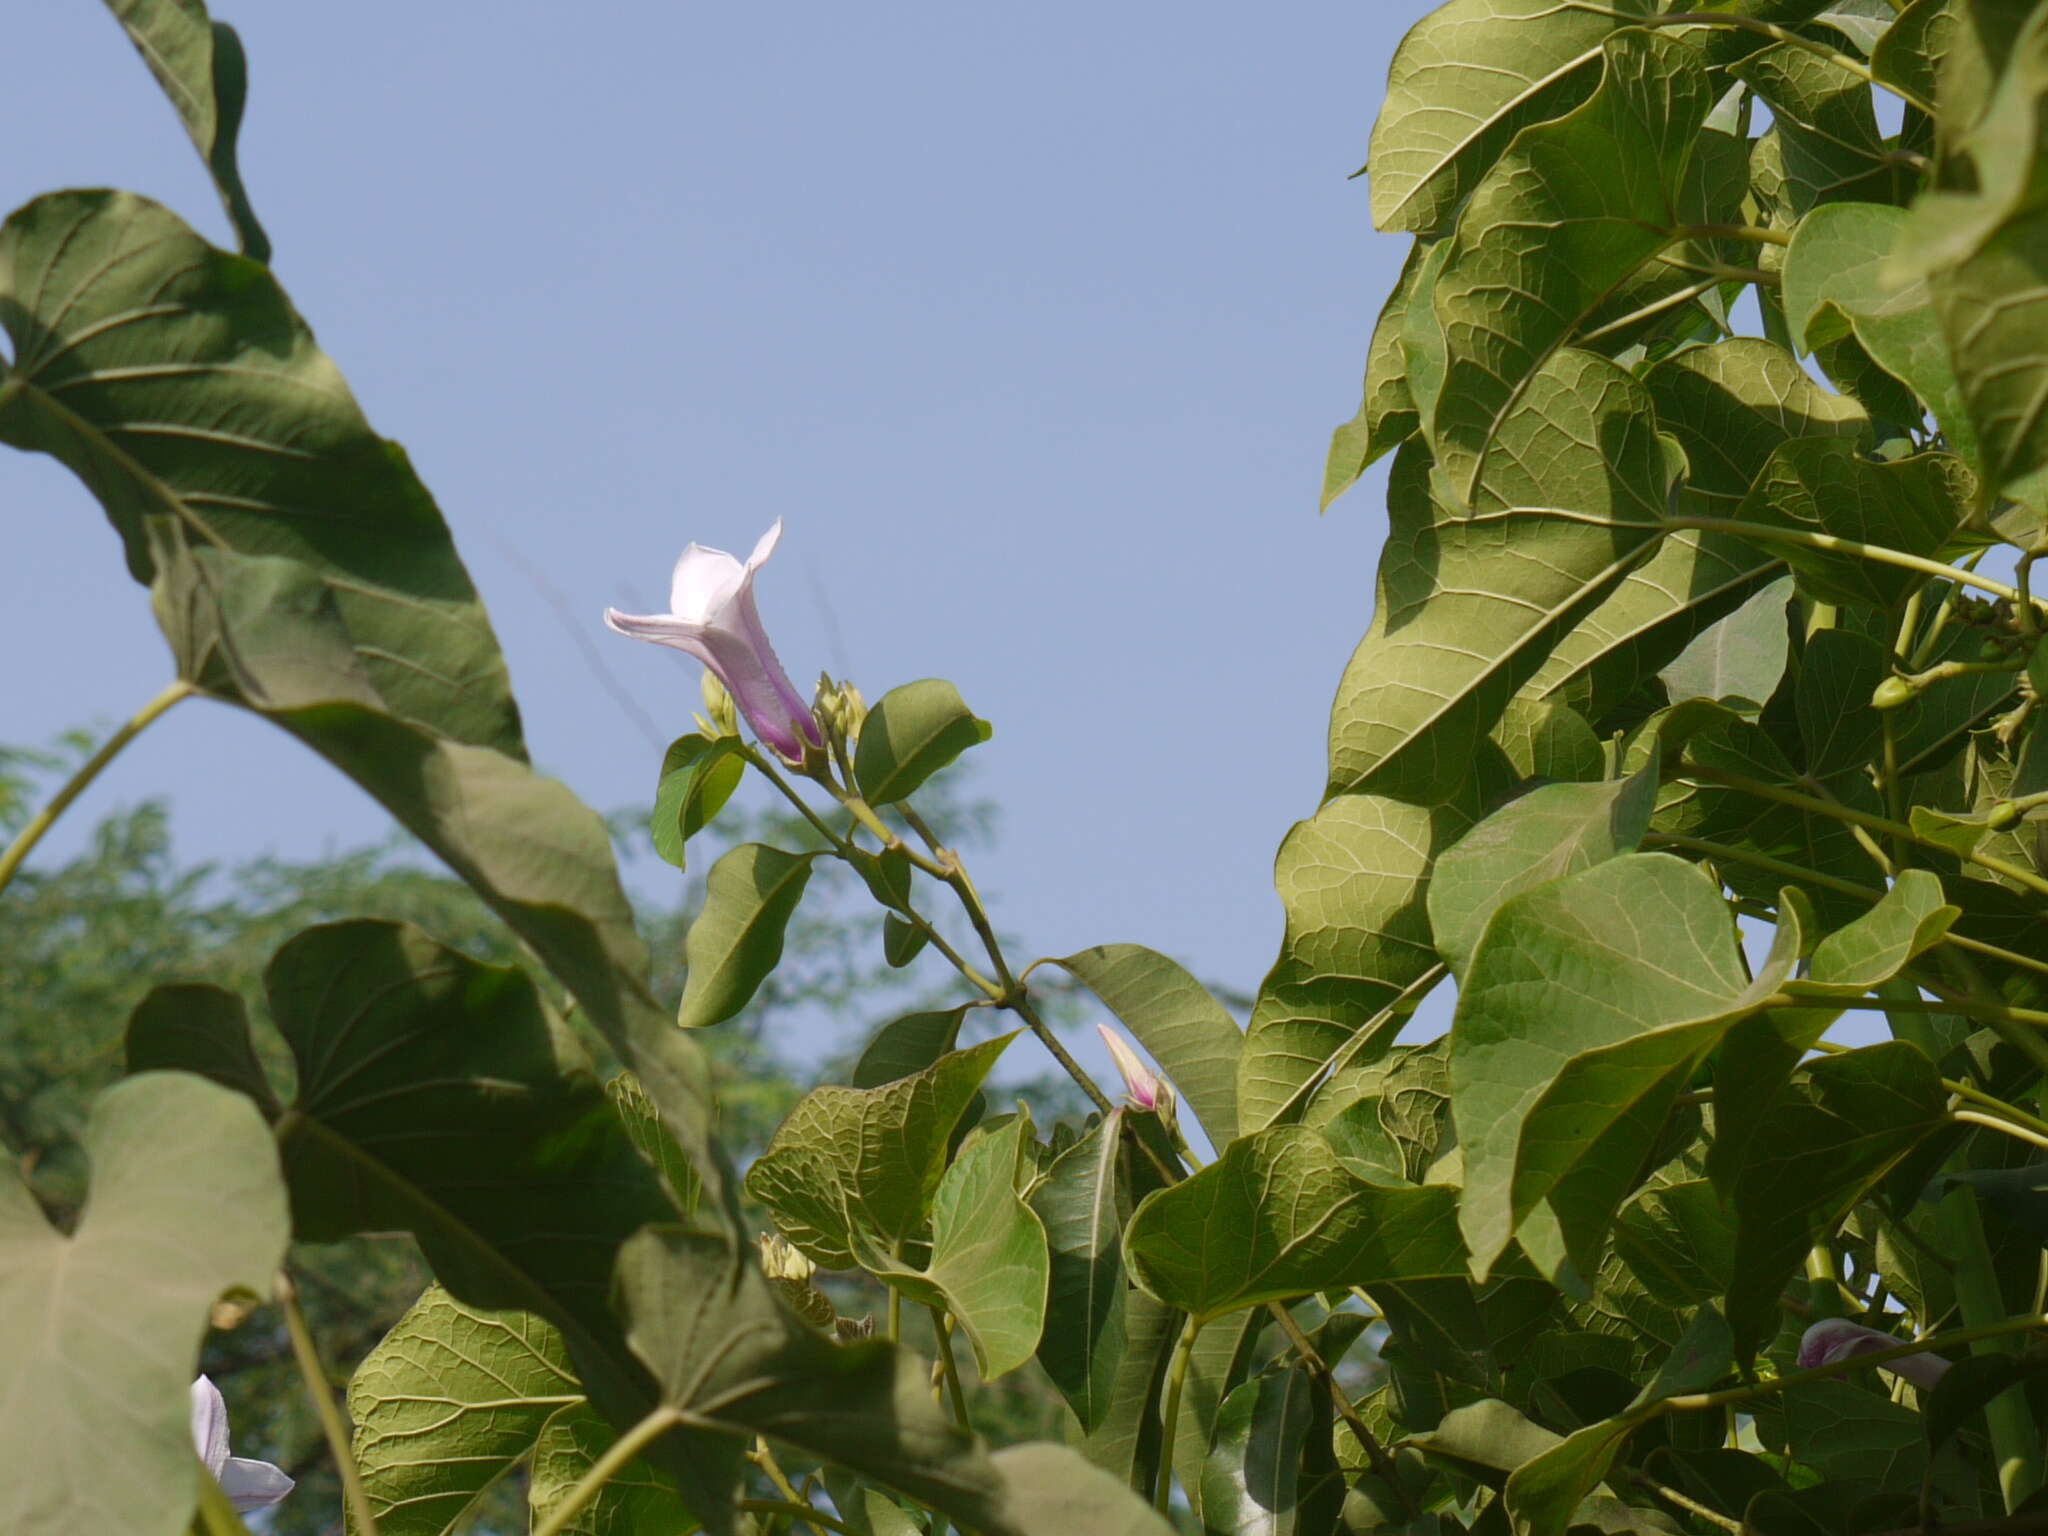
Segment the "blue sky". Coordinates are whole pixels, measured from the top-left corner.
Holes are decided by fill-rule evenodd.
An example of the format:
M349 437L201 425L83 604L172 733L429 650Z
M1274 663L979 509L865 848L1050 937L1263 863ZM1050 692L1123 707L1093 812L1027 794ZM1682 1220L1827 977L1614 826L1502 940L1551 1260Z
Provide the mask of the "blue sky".
M1281 925L1270 862L1287 825L1316 808L1330 693L1368 618L1383 517L1377 476L1319 519L1315 500L1328 429L1354 410L1367 335L1406 242L1371 232L1360 165L1394 43L1428 4L882 6L275 4L223 3L252 60L243 166L282 280L381 431L404 442L453 526L508 651L536 760L603 809L646 800L660 754L591 668L572 623L664 737L688 728L696 664L602 632L601 607L656 608L686 540L742 551L778 515L788 530L759 594L780 654L802 684L827 667L876 696L896 682L943 674L997 727L974 786L1003 807L1003 839L976 870L1003 923L1038 954L1136 940L1248 990L1274 956ZM0 583L9 742L123 718L168 680L167 655L99 510L54 462L1 455L13 560ZM173 114L108 16L85 0L17 0L6 114L17 149L0 164L0 202L63 186L120 185L163 200L220 241L226 223ZM167 794L184 855L313 854L381 834L377 809L300 748L225 708L185 705L128 752L40 857L61 856L96 811Z

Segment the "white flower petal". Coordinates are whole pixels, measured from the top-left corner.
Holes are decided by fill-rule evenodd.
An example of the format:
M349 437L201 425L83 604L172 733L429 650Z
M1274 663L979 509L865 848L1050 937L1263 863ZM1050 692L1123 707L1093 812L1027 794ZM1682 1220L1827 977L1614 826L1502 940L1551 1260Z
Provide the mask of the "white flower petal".
M293 1490L295 1481L275 1465L258 1460L230 1457L217 1476L223 1491L239 1513L248 1513L275 1505Z
M202 1374L193 1381L190 1390L190 1426L195 1450L210 1472L217 1477L229 1459L229 1430L225 1401L218 1388Z
M712 623L749 571L732 554L691 543L686 547L674 570L671 587L671 608L674 617L700 623Z
M779 517L772 526L761 536L746 562L746 569L750 572L757 570L772 556L782 534L782 521Z

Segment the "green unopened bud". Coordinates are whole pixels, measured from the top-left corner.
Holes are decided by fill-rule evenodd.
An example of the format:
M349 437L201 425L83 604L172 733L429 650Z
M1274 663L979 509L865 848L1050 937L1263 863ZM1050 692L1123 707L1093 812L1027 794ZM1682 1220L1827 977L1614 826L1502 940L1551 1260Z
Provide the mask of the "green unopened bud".
M1994 804L1987 813L1985 819L1986 826L1993 830L1999 830L2009 826L2019 820L2021 813L2019 808L2013 801L2002 801Z
M2004 660L2008 654L2006 647L1997 639L1987 639L1980 647L1977 654L1979 661L1994 662Z
M1885 678L1878 684L1871 697L1871 706L1879 711L1897 708L1911 701L1915 696L1915 689L1903 678L1894 676Z
M814 697L814 714L830 735L843 740L846 734L846 707L842 688L831 679L829 675L821 672Z
M737 713L733 698L717 674L707 668L702 675L701 692L709 716L710 734L721 736L738 736Z

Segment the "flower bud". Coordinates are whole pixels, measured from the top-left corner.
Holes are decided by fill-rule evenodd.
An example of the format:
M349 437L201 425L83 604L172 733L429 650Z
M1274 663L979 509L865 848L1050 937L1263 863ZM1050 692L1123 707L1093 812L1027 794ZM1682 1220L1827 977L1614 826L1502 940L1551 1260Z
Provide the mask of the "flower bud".
M1106 1024L1097 1024L1098 1032L1122 1076L1128 1102L1137 1109L1155 1112L1169 1125L1175 1123L1177 1106L1171 1085L1147 1067L1126 1039Z
M719 736L738 736L737 711L731 694L717 674L707 668L702 676L701 691L709 718L709 727L705 734Z
M1911 701L1916 692L1904 678L1893 676L1884 679L1877 685L1871 697L1871 707L1878 710L1887 710L1899 707Z

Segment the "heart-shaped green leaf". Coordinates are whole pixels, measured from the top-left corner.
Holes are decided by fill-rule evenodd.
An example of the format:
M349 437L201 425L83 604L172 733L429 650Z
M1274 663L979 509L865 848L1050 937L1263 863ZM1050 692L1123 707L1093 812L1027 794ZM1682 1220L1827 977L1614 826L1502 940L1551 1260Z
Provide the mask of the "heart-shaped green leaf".
M8 1389L0 1406L0 1444L7 1447L8 1475L0 1480L0 1530L180 1536L192 1513L203 1475L193 1454L188 1391L210 1304L234 1286L268 1294L291 1234L275 1147L261 1117L247 1099L191 1074L150 1071L109 1089L95 1104L83 1140L91 1166L91 1198L73 1234L53 1230L11 1158L0 1159L0 1354L7 1362Z

